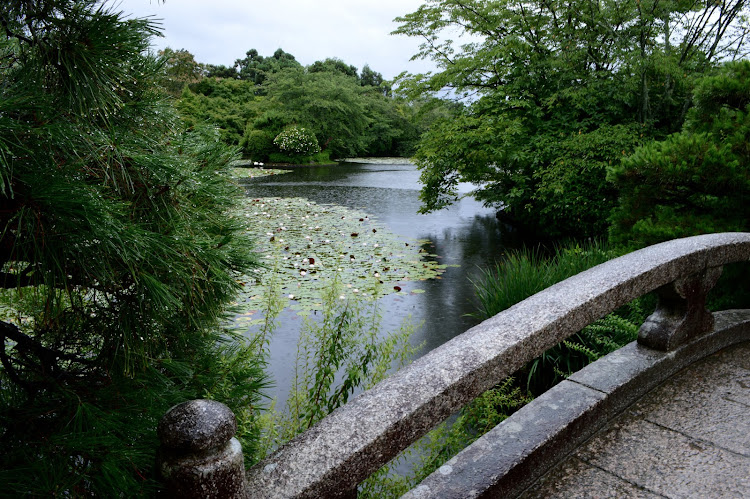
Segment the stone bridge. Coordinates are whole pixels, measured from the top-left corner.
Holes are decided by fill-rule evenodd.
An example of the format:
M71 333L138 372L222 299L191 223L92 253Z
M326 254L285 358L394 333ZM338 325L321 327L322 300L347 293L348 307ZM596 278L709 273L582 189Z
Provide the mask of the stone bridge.
M656 291L660 300L656 310L640 328L638 340L590 365L546 392L469 446L406 495L412 498L489 497L599 495L594 487L606 487L604 495L635 496L692 495L673 491L703 485L706 496L750 496L750 451L748 406L750 402L750 311L709 312L705 307L706 294L715 285L724 264L750 260L750 233L724 233L692 237L659 244L619 257L561 282L492 317L422 357L337 410L245 473L232 415L223 405L209 401L192 401L173 408L160 423L162 450L161 470L173 494L190 497L356 497L356 485L449 416L537 356L613 310L646 293ZM686 459L669 457L682 450L690 455ZM636 451L636 440L647 444ZM700 448L704 461L694 457Z

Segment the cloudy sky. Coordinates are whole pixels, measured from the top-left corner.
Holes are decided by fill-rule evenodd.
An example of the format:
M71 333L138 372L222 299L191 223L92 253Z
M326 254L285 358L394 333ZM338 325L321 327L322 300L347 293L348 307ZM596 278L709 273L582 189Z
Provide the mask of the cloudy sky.
M164 3L154 0L118 0L112 3L116 8L136 17L153 16L162 20L162 27L165 37L155 40L156 48L186 49L195 55L197 62L231 65L251 48L257 49L261 56L270 56L278 47L291 54L304 66L329 57L336 57L360 69L366 64L389 80L404 70L414 73L427 71L433 68L428 61L408 61L417 50L419 40L403 36L389 35L397 26L393 19L416 10L423 0L168 0Z

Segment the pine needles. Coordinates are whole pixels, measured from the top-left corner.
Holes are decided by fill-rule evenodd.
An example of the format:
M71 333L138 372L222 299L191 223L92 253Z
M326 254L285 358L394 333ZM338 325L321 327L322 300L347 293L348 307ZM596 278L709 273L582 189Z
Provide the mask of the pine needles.
M2 309L0 320L0 490L14 495L127 496L151 495L159 487L153 472L156 448L156 423L170 406L185 400L210 396L229 405L239 417L241 438L252 456L257 437L256 411L265 382L262 355L257 346L223 329L227 309L239 288L236 279L253 263L250 243L232 212L240 192L230 178L230 163L237 152L219 144L216 130L198 127L184 129L159 88L161 63L148 53L149 37L157 33L153 21L131 19L94 0L54 0L42 2L9 1L0 8L4 31L0 36L0 298Z

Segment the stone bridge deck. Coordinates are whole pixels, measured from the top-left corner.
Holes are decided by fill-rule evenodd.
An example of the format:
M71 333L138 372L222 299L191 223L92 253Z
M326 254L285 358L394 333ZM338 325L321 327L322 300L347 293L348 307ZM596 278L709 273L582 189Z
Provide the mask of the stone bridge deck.
M623 497L636 498L681 497L715 498L722 497L750 498L750 343L744 343L724 350L686 368L640 399L596 434L523 494L522 498Z
M658 352L635 342L596 361L546 392L462 451L405 496L410 499L452 499L482 497L562 498L585 497L697 498L750 497L750 309L718 312L712 333L669 352Z

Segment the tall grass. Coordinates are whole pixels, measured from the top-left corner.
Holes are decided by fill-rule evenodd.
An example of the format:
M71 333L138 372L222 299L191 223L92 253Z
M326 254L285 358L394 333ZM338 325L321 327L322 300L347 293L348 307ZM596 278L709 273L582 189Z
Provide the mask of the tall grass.
M581 272L618 256L618 252L605 244L594 241L556 247L552 255L547 256L539 249L526 249L509 253L504 260L485 272L475 284L479 307L476 317L489 318L542 290ZM561 380L590 363L636 339L639 324L645 320L650 299L641 297L604 318L595 322L530 362L516 375L517 379L525 381L525 389L534 395L539 395Z
M506 254L504 259L493 267L484 271L478 280L474 283L479 304L479 309L475 315L482 319L491 317L544 289L592 267L618 256L616 252L603 243L595 241L587 243L556 247L553 256L547 256L540 248L519 250Z
M274 403L259 418L262 433L257 460L261 459L298 434L308 429L334 410L347 402L350 397L373 386L386 377L389 372L409 363L418 347L412 346L409 341L415 327L407 317L399 329L385 333L381 332L381 313L375 300L360 295L343 299L341 282L335 278L321 294L322 307L318 321L308 317L300 334L295 362L289 367L294 373L290 394L284 408L276 408ZM258 337L266 338L272 334L275 326L275 315L265 322ZM271 305L266 311L277 315L280 310ZM267 301L273 303L274 290L272 285Z

